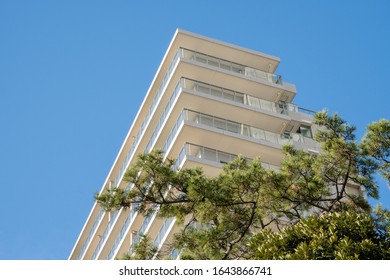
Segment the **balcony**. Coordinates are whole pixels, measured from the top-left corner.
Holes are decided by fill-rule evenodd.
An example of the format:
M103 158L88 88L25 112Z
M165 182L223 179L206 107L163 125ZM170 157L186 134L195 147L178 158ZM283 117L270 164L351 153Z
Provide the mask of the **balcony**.
M118 214L118 211L114 211L111 217L110 218L108 223L96 247L92 256L92 259L96 259L102 247L109 235L109 233L113 225Z
M88 235L80 252L77 258L79 260L81 260L94 234L97 228L105 213L104 209L102 208L99 212L97 217L96 218L92 227L90 230Z
M181 167L186 165L186 167L197 166L200 164L214 166L218 172L213 172L215 175L219 173L221 169L222 165L230 162L237 158L237 155L215 149L210 148L195 144L189 143L185 143L178 156L176 163L177 168ZM261 162L261 165L266 169L279 170L278 166L265 162ZM246 158L249 162L253 159ZM194 162L194 164L190 164L189 162Z
M266 81L270 83L275 84L282 85L282 79L280 75L275 74L271 73L244 65L223 59L205 54L184 48L180 48L180 57L183 58L194 61L198 63L207 65L221 70L226 71L243 76L250 79L257 80Z
M131 255L134 251L135 247L134 246L141 240L142 234L143 236L146 232L150 224L153 219L154 215L150 214L151 215L146 216L140 228L131 245L128 251Z
M232 102L245 105L251 107L262 110L277 113L284 115L289 115L289 112L299 112L311 115L313 115L317 112L310 110L301 108L294 104L283 102L274 102L263 99L247 94L216 86L198 81L186 78L182 78L181 85L182 83L182 87L193 91L212 96Z
M163 151L166 151L171 144L180 126L183 121L188 121L197 125L205 126L216 129L220 131L225 131L232 135L236 134L256 141L273 143L278 145L293 144L297 142L315 145L314 141L297 133L282 134L278 134L261 129L251 126L205 114L185 109L183 111L174 125L172 130L168 137L166 142L163 147Z
M131 209L118 235L115 240L114 244L112 246L110 251L108 255L108 259L112 259L117 251L117 250L122 243L124 237L129 230L130 226L134 220L134 219L137 214L138 206L136 203Z
M170 230L174 224L176 220L176 219L172 217L165 219L165 220L160 229L157 235L154 240L153 245L154 247L159 248L162 246L163 242L165 239L167 234Z

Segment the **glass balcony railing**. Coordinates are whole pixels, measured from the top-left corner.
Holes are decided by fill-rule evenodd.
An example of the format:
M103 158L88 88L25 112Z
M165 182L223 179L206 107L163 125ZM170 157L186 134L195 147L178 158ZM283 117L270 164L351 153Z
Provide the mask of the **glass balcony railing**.
M149 225L152 220L153 216L152 214L151 214L146 217L137 234L132 242L132 243L129 249L129 253L133 253L134 249L134 245L140 241L141 237L145 232Z
M194 80L186 78L182 78L182 86L187 89L191 90L216 97L226 100L263 110L268 111L274 112L285 115L289 115L290 111L298 112L302 112L307 114L314 115L316 112L298 107L297 105L284 102L273 102L243 93L220 87Z
M122 242L123 237L124 237L129 230L133 220L138 214L137 209L138 211L139 205L137 202L135 205L134 203L120 231L117 236L113 245L112 246L108 255L108 259L112 259L114 256L118 247L119 247ZM134 187L134 183L130 183L126 186L125 190L128 191L130 190Z
M181 251L176 249L174 249L169 256L170 259L175 260L179 259L179 258Z
M181 51L181 57L190 60L194 61L198 63L204 64L220 69L227 71L257 80L264 80L274 84L282 84L282 79L280 75L275 74L254 68L241 64L230 61L216 57L194 51L188 49L182 48Z
M92 256L92 259L96 259L99 252L107 238L114 222L118 214L118 211L114 211L111 216L109 221L96 247Z
M154 238L153 246L157 248L159 248L162 244L162 242L168 231L171 227L171 225L175 222L175 218L169 218L165 220L158 233L155 239Z
M167 151L176 135L178 130L183 122L186 120L195 124L202 125L221 130L231 132L231 133L243 136L259 141L263 141L280 145L290 144L295 142L308 143L308 144L313 143L312 139L305 140L305 137L298 133L278 134L258 128L224 119L202 113L185 109L182 112L175 123L162 149L165 153Z
M87 246L92 238L95 231L103 216L105 212L104 209L101 209L90 231L89 232L88 236L85 241L81 251L80 252L77 259L80 260L84 254L87 247Z
M277 104L273 102L265 100L242 93L208 84L188 79L185 79L185 87L201 93L217 97L226 100L232 101L236 103L244 104L249 106L264 110L276 112L287 115L288 112L285 110L277 110L278 108Z
M218 163L225 164L230 162L237 158L237 155L206 147L193 144L189 144L187 143L185 147L185 152L187 156L192 156L201 159Z
M162 150L165 154L166 153L169 147L172 143L173 140L176 135L177 132L184 120L184 110L179 116L174 125L169 135L168 136L166 141L162 148Z
M128 230L133 219L137 214L138 206L138 204L135 204L131 209L118 235L115 240L114 244L112 246L108 255L108 259L112 259L114 256L117 249L121 243L123 238Z
M237 158L237 155L210 148L194 144L189 143L185 143L182 149L178 158L177 162L179 166L183 163L183 161L186 156L190 156L201 159L221 164L225 164L230 162ZM280 170L278 166L263 162L262 161L262 166L266 169ZM248 158L246 159L250 162L253 159Z
M159 120L145 149L145 152L150 152L152 151L154 142L167 117L168 117L168 113L172 107L173 104L181 89L181 81L183 80L179 80L178 84L176 85L175 89L170 98Z
M199 124L226 131L251 138L281 145L289 144L291 140L301 142L303 142L301 135L296 135L297 137L290 137L295 136L295 134L287 136L271 132L258 128L244 124L239 123L209 115L198 112L188 110L184 110L184 118L189 121Z
M186 154L186 150L185 145L184 146L181 150L173 168L174 170L178 170L180 165L182 164L184 157L185 159Z

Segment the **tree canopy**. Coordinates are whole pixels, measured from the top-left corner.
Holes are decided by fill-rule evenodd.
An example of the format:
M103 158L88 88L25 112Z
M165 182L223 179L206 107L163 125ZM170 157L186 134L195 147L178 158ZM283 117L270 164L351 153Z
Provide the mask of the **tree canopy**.
M295 259L306 260L320 259L325 260L340 259L344 260L361 259L371 260L390 259L389 212L378 208L372 216L366 213L360 213L349 210L334 212L325 212L318 215L313 215L299 221L298 223L285 228L279 232L272 231L268 229L258 232L250 241L250 250L252 259L264 259L293 260Z
M97 202L107 211L137 205L139 214L149 215L157 211L157 215L162 218L176 217L176 222L182 229L175 235L172 247L181 250L181 259L224 259L279 258L263 250L261 244L267 240L276 244L273 249L280 245L290 247L280 251L280 258L286 258L287 254L293 258L320 258L324 255L309 254L305 246L317 246L322 238L328 238L330 228L346 225L348 219L362 221L367 229L367 239L375 238L375 221L371 220L370 207L364 196L378 198L378 184L373 176L378 172L389 181L389 146L390 121L382 120L369 126L366 134L362 141L358 142L354 133L355 128L336 115L331 116L325 111L316 114L313 122L320 127L314 139L322 144L322 151L317 154L295 149L291 144L283 147L284 158L279 170L263 168L260 158L249 160L239 156L233 161L225 165L221 173L215 177L208 177L200 167L174 170L175 159L165 159L162 151L156 150L148 154L140 154L137 161L125 174L124 180L131 183L132 188L126 190L114 187L96 195ZM356 247L357 256L354 252L345 253L342 246L355 238L351 230L351 235L337 237L335 243L342 249L338 251L328 244L329 250L334 254L323 253L332 258L350 258L367 256L363 252L379 242L367 243ZM288 239L305 227L321 228L326 235L317 234L312 243L289 244ZM383 226L386 215L382 215L381 228L387 228ZM329 217L335 224L325 224ZM295 255L286 249L298 251ZM304 231L309 235L314 235L312 231Z

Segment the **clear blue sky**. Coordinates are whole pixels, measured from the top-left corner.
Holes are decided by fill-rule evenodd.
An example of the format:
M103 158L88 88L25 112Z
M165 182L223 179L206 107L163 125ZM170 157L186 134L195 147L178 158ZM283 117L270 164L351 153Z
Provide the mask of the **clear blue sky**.
M281 63L277 73L282 75L284 80L297 85L296 103L305 108L316 110L328 108L330 112L337 112L344 118L358 127L357 135L361 137L367 124L382 118L390 118L390 94L388 85L390 70L390 1L324 1L263 1L259 0L235 1L135 1L77 0L58 1L0 0L0 184L2 197L0 207L0 259L67 259L91 209L95 192L99 191L151 82L176 28L180 28L203 35L280 57ZM382 183L380 201L390 209L390 190Z

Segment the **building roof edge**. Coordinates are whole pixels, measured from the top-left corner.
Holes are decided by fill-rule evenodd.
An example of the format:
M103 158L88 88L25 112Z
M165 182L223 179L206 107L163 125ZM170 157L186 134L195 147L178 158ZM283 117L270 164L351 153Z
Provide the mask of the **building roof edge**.
M275 61L276 61L278 65L280 63L280 59L279 57L263 53L264 52L257 51L244 47L239 46L234 44L225 42L220 40L205 36L192 32L183 29L177 28L175 34L173 38L175 38L178 34L182 34L200 39L201 39L215 43L221 45L233 48L239 50L243 51L264 57Z

